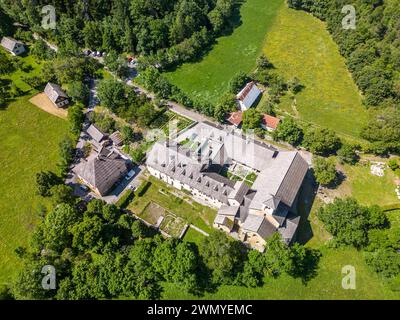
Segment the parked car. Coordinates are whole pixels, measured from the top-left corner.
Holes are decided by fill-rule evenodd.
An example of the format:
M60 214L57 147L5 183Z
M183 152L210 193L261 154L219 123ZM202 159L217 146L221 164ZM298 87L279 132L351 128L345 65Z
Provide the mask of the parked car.
M134 170L130 170L126 176L125 177L126 180L129 180L134 176L135 172Z
M83 191L87 191L90 189L85 185L80 185L80 187Z

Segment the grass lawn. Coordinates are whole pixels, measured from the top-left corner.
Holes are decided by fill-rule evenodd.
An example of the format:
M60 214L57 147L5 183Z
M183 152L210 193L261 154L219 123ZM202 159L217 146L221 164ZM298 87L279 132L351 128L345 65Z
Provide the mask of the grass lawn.
M372 175L370 171L370 165L366 161L366 157L362 162L354 166L348 165L339 165L339 170L343 172L346 178L336 189L329 189L325 191L331 198L351 196L357 199L362 205L372 205L376 204L381 206L392 205L400 202L397 197L395 190L396 187L395 182L396 176L391 170L387 168L383 177ZM382 158L378 161L384 161Z
M41 203L48 204L40 197L36 195L35 174L42 170L50 170L57 171L56 164L59 160L58 151L58 143L68 132L68 123L64 120L60 119L45 112L28 102L30 96L25 96L18 99L5 108L0 109L0 133L1 137L0 144L0 231L0 283L9 282L11 276L15 274L21 264L14 254L14 250L17 246L26 245L30 234L34 227L38 217L35 213Z
M193 224L208 233L212 231L212 224L216 215L216 210L201 205L191 200L191 197L176 189L170 187L163 182L152 177L148 177L151 184L145 193L140 197L139 195L135 197L133 201L128 205L128 209L137 215L140 216L150 202L154 202L179 217L183 218L188 223ZM184 199L179 198L175 195L181 193Z
M284 0L247 0L242 5L240 11L241 19L241 23L230 35L219 38L212 49L200 62L194 63L188 63L183 65L175 71L166 74L170 81L179 87L190 96L197 99L201 99L215 103L228 90L228 84L232 77L240 71L249 72L254 69L257 56L261 53L266 32L272 25L277 12L280 7L284 5Z
M184 236L183 240L188 242L192 242L196 244L199 244L205 237L205 235L190 227L189 227Z
M358 137L361 128L367 121L368 117L366 109L362 105L361 96L345 64L345 60L340 54L337 46L326 29L325 24L311 15L304 12L290 9L286 6L281 6L274 23L267 35L264 47L264 52L276 68L276 72L288 80L296 76L305 87L296 97L296 107L292 107L292 101L287 95L283 98L279 107L281 111L291 114L306 122L310 122L316 125L330 128L345 136Z
M380 205L389 205L400 202L397 197L395 191L395 185L394 181L395 177L394 173L389 169L385 170L385 177L379 177L371 174L369 166L363 166L359 165L355 166L349 166L345 166L345 171L348 176L348 180L344 184L343 188L350 187L352 196L356 198L361 203L367 205L379 204Z
M25 56L17 57L15 58L23 62L23 66L26 67L30 66L31 68L32 69L27 72L22 71L24 70L19 69L10 75L4 76L1 77L5 79L10 79L11 81L15 83L15 85L23 91L26 92L32 89L31 88L31 87L21 79L25 76L38 76L40 72L41 67L41 63L38 63L33 57L28 55L29 56Z
M220 300L239 299L258 300L267 299L271 300L288 299L317 299L343 299L347 300L352 299L400 299L400 293L395 293L384 286L379 278L368 270L361 254L354 249L331 249L323 248L322 255L319 265L318 275L306 284L305 286L300 279L295 279L288 276L284 275L276 279L266 279L263 287L255 288L250 288L231 286L221 286L215 293L206 293L202 298L187 294L177 286L169 283L164 285L163 299L215 299ZM356 269L356 290L344 290L341 285L343 276L341 272L343 266L352 264Z

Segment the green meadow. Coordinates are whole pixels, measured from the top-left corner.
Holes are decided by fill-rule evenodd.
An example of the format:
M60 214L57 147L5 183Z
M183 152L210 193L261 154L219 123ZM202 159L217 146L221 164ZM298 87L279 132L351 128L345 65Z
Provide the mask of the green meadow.
M167 78L173 83L178 86L191 97L216 103L221 96L228 90L228 84L232 77L240 71L249 72L255 68L255 62L262 50L266 32L273 24L277 13L280 7L284 6L284 0L247 0L241 6L240 13L241 23L231 34L217 39L216 43L211 50L200 62L184 64L175 71L166 74Z
M358 137L361 127L366 124L368 117L367 111L362 104L362 98L345 64L345 60L340 54L337 46L326 29L325 24L313 16L302 11L298 11L282 6L273 25L267 35L264 47L264 52L276 68L276 72L286 79L297 77L304 88L296 97L295 103L287 96L283 98L279 107L281 112L287 113L307 123L330 128L343 135L353 137Z
M13 100L6 106L0 108L0 169L0 284L9 283L12 277L19 270L20 262L14 252L17 247L26 245L39 217L38 212L49 206L48 202L36 194L35 174L43 170L51 170L57 172L57 163L59 159L58 150L58 145L61 140L68 132L68 122L47 113L32 104L28 101L35 92L29 85L22 80L23 76L38 75L41 66L31 56L20 58L26 65L33 66L27 73L19 70L12 74L1 77L12 81L26 94Z
M240 11L241 23L230 35L219 38L212 49L200 62L186 63L173 72L165 73L168 79L193 98L208 101L215 104L226 91L231 78L240 71L251 73L255 68L256 59L263 51L273 64L276 72L288 80L296 76L304 87L294 100L287 95L282 98L277 110L279 114L293 116L306 125L311 124L332 129L342 136L352 139L359 139L360 130L368 121L368 112L362 104L362 97L347 68L337 46L326 29L325 24L313 16L302 11L291 10L282 0L248 0L243 3Z
M57 171L56 164L59 160L58 149L58 143L68 132L68 125L67 121L60 119L41 110L29 102L29 96L25 96L11 103L6 109L0 110L0 134L2 138L0 142L0 242L0 284L9 281L11 276L19 269L20 261L14 253L15 248L26 245L29 237L39 217L37 213L41 205L48 205L41 197L36 194L36 188L35 177L36 173L42 170L50 170Z

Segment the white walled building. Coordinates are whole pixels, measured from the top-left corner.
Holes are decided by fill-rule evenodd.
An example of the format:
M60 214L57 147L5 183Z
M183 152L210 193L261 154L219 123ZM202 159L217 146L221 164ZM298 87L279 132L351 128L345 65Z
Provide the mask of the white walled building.
M238 238L253 247L262 251L266 240L276 232L280 232L284 240L289 244L294 239L299 219L294 213L298 193L308 170L308 165L298 152L279 151L261 142L250 139L234 131L227 131L222 127L206 122L202 122L177 136L174 141L158 142L154 145L147 158L147 168L151 174L178 189L190 191L194 199L202 203L205 202L219 210L214 222L214 227L230 233L235 232ZM244 182L235 182L220 174L222 168L234 163L243 165L255 171L257 176L251 188Z
M239 103L239 104L241 111L245 111L252 107L258 98L261 94L261 91L257 86L255 82L250 82L238 93L236 97Z
M1 41L1 46L13 55L16 56L17 56L25 52L25 47L23 43L14 39L10 37L3 37Z

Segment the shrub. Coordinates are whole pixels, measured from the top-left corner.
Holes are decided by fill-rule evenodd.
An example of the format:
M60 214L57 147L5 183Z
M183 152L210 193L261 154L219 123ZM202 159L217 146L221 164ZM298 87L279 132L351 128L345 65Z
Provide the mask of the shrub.
M356 164L359 159L359 157L357 153L356 154L355 146L347 144L343 144L342 146L337 153L340 163L344 163L353 165Z
M393 171L395 171L400 168L399 163L398 165L397 159L390 159L388 162L388 164L389 168Z
M320 157L316 157L313 164L314 166L314 174L317 181L319 183L326 186L332 183L336 180L337 176L336 166L334 160L332 159L325 159Z
M307 130L304 136L303 144L305 148L306 148L310 151L315 154L327 156L335 153L341 146L341 141L337 136L335 132L329 129L322 129L316 128L318 129L313 129Z

